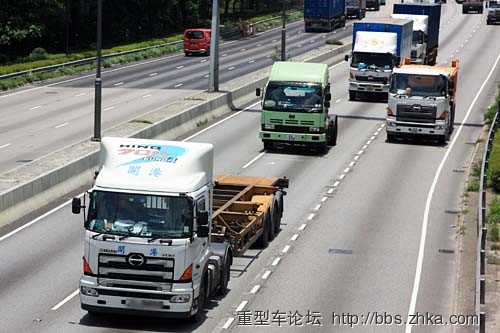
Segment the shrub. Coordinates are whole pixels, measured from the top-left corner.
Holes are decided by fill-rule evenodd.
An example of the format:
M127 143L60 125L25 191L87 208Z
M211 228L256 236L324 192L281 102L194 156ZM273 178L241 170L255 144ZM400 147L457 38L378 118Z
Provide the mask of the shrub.
M489 236L490 240L494 242L498 242L500 239L500 235L499 228L497 223L495 223L491 225L489 229Z
M468 183L466 191L467 190L469 192L475 192L479 191L480 186L479 181L475 180L472 180Z
M489 213L487 217L487 222L491 224L499 223L500 221L500 198L497 196L495 196L492 201L490 205L490 208Z
M29 58L31 61L44 60L48 58L48 54L45 49L41 48L42 47L37 47L31 52Z
M491 186L496 193L500 193L500 135L495 135L492 145L492 150L489 158L487 176L489 185Z
M325 41L326 44L331 45L342 45L344 44L340 41L335 39L329 39Z

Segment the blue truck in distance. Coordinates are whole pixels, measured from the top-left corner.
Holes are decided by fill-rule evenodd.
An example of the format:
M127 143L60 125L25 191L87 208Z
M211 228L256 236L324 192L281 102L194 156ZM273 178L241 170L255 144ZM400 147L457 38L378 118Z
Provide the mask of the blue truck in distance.
M405 57L410 58L413 28L413 21L405 19L386 18L368 21L353 22L353 33L352 54L350 66L349 83L349 96L350 100L355 100L362 96L372 95L387 100L393 69L401 65ZM345 55L345 60L349 61L349 56Z
M305 30L306 32L319 31L332 31L337 28L344 27L346 22L346 0L304 0L304 16Z
M412 14L415 18L413 26L413 36L411 58L411 63L430 65L435 65L437 57L439 40L439 33L441 10L441 4L429 3L395 3L393 9L393 14L405 14L412 18Z

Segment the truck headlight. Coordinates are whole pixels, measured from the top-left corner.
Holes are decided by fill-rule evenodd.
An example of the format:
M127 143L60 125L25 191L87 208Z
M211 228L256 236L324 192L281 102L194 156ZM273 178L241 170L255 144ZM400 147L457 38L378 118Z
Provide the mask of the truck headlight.
M84 295L94 297L98 297L99 295L96 289L94 288L90 288L85 286L81 286L81 293Z
M174 295L170 300L171 303L185 303L189 302L190 298L190 295L188 294L182 294L180 295Z
M320 132L320 128L318 127L311 127L309 128L310 132Z
M264 127L264 129L270 130L274 130L275 129L275 125L273 124L265 124Z

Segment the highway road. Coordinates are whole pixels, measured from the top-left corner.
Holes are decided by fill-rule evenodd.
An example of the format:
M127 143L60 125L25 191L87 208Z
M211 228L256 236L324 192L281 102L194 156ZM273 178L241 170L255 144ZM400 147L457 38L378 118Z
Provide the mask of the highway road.
M290 182L280 234L265 250L250 249L243 257L236 258L231 270L230 292L223 298L211 301L207 306L202 323L194 326L180 321L108 316L90 317L80 309L76 292L80 275L84 233L82 216L72 215L68 203L49 212L27 228L9 236L0 230L0 298L0 332L211 332L241 331L364 332L451 332L451 326L372 325L362 326L333 325L333 313L379 318L377 314L406 317L415 311L448 317L454 313L455 287L457 280L457 262L456 222L467 169L483 124L483 111L491 100L499 83L500 71L500 44L494 43L500 36L498 27L485 25L485 15L462 15L460 6L452 1L443 6L441 39L438 64L449 64L452 58L459 58L461 66L454 133L448 144L443 146L433 142L403 141L389 144L385 142L385 103L348 102L348 64L343 62L331 67L332 103L331 112L339 115L339 143L323 155L301 148L264 151L258 137L260 108L257 104L200 132L179 139L213 143L215 147L215 172L250 175L289 176ZM245 323L256 324L257 313L264 315L269 310L269 325L257 327ZM304 318L292 328L289 319Z
M0 94L0 115L4 120L0 125L0 173L24 164L70 144L89 139L93 136L94 93L95 73L85 73L75 77L64 78L41 84L35 84L16 91ZM129 121L143 114L157 109L179 98L186 97L208 89L209 58L200 56L186 57L182 52L173 55L103 70L102 126L103 130L123 122ZM276 52L275 47L280 45L281 28L260 33L254 36L222 44L220 50L220 64L219 79L222 83L252 72L272 65L272 57ZM351 35L353 21L349 21L347 28L331 33L303 33L303 21L287 25L287 51L288 57L299 55L325 44L325 40L333 38L341 39Z

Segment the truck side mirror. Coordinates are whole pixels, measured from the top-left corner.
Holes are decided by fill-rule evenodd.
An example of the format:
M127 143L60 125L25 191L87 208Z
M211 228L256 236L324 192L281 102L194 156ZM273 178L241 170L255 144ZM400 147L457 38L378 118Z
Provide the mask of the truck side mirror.
M324 104L324 105L326 108L330 107L330 102L329 101L325 101Z
M345 55L344 60L347 62L349 59L349 55Z
M454 91L453 88L449 88L448 91L449 96L453 96L454 95Z
M326 101L330 101L331 99L331 93L326 93L325 98Z
M197 236L201 238L205 238L208 237L209 233L209 226L207 225L200 225L202 226L198 226L197 231Z
M400 56L396 56L395 59L397 65L399 65L401 62L401 57Z
M206 226L208 225L209 217L208 211L201 211L196 215L198 215L197 217L198 225L201 226Z
M261 89L260 88L256 88L256 96L260 96L261 94Z
M81 199L77 197L74 197L72 200L72 213L75 214L79 214L81 212L81 208L84 208L81 203Z

